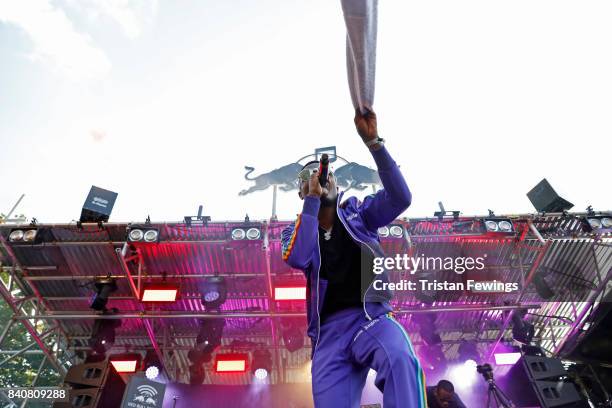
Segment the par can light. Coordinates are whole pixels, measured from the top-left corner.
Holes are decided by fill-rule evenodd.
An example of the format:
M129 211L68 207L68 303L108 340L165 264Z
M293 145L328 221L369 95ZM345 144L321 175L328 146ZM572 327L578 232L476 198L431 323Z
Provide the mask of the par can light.
M243 229L239 228L236 228L232 230L231 235L232 240L241 240L245 239L246 235L245 231Z
M388 237L389 235L389 229L387 226L383 226L383 227L378 228L378 233L380 237Z
M247 239L252 240L256 240L260 238L261 234L260 230L257 228L249 228L246 233L246 235Z
M391 227L390 225L389 231L390 235L395 238L401 238L403 235L404 230L402 226L400 225L392 225Z
M22 241L25 235L23 230L14 230L10 233L9 237L9 241L11 242L15 242Z

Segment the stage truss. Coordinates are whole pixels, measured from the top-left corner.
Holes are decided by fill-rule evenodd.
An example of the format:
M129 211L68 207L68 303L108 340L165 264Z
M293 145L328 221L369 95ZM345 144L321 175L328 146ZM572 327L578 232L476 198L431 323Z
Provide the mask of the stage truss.
M248 224L262 230L261 239L236 241L231 239L231 230L245 227L243 222L226 221L199 225L179 223L152 223L149 227L159 229L160 243L127 245L128 223L79 224L0 225L1 257L3 277L0 294L13 311L13 320L3 323L0 332L0 366L26 353L44 353L46 362L63 375L70 364L77 364L89 350L88 343L95 319L118 318L122 320L112 352L131 350L156 350L171 381L188 382L188 351L194 346L200 318L225 318L227 323L222 345L224 351L252 350L256 346L264 346L273 352L272 383L309 381L309 341L303 349L290 353L283 345L281 320L299 317L305 325L305 304L299 301L277 302L272 297L273 285L285 283L304 283L302 272L287 267L281 259L280 233L289 221L252 222ZM481 231L483 217L404 219L395 221L405 227L403 238L382 238L383 244L390 252L435 253L437 249L462 251L479 248L495 255L493 268L498 270L502 277L522 281L522 289L517 293L497 297L486 303L467 294L458 299L437 299L433 304L425 305L407 296L397 296L394 304L398 320L407 328L417 349L423 343L412 319L419 313L437 313L437 324L447 360L457 358L458 345L462 339L475 339L484 358L491 360L493 347L503 339L511 337L510 309L526 308L540 316L530 316L536 327L535 341L552 355L568 352L568 340L581 337L589 316L609 290L612 262L612 236L585 232L581 214L529 214L507 216L514 224L516 233L510 236L491 236ZM558 279L570 281L579 278L589 282L589 290L581 293L559 293L555 299L542 301L531 283L539 268L557 266L560 260L580 267ZM143 284L150 280L158 281L165 276L168 281L180 283L180 299L173 304L152 306L141 303L137 296ZM220 314L206 312L201 304L198 282L211 275L224 276L228 282L228 297ZM117 279L119 288L111 297L108 305L121 311L114 317L99 315L89 308L92 293L91 282L96 278L108 275ZM13 324L22 324L34 341L22 350L7 350L1 347ZM210 368L205 383L224 384L248 384L252 376L244 374L215 375ZM33 243L8 242L11 230L24 227L37 229L40 239Z

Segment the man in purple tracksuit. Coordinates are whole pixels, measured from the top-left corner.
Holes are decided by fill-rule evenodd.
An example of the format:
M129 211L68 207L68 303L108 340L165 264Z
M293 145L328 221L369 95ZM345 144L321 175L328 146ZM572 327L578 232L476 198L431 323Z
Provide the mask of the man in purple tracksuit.
M377 229L394 221L411 203L411 193L398 167L385 148L383 139L378 138L376 116L371 110L361 114L358 109L355 118L357 130L363 141L372 153L384 188L360 202L354 196L342 201L342 193L338 194L333 174L329 174L327 186L322 187L318 179L318 162L307 163L300 173L301 186L299 194L304 201L303 210L294 223L282 232L283 259L291 266L304 271L307 281L307 304L308 334L312 342L312 383L314 403L317 408L351 408L359 406L362 391L370 367L377 372L375 384L383 393L384 407L426 408L425 379L408 335L391 314L390 292L375 289L371 283L373 258L385 256L378 238ZM388 281L386 271L375 277L384 282Z

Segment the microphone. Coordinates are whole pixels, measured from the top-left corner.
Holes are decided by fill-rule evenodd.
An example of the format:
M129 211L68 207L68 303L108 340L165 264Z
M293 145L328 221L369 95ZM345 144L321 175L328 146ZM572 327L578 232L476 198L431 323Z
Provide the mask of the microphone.
M320 161L319 170L319 181L322 187L325 187L327 184L329 161L329 159L328 154L324 153L321 157Z

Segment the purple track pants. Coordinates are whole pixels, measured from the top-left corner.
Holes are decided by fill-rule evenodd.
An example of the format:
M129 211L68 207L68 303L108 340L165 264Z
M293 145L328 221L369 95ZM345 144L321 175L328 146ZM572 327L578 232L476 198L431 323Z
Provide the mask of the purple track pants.
M360 406L361 394L370 368L377 372L375 384L383 393L383 408L427 408L424 375L409 338L402 326L389 314L383 314L372 320L367 320L362 309L356 308L341 311L330 316L321 327L320 336L312 362L312 383L315 408L352 408Z

